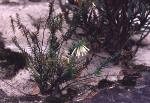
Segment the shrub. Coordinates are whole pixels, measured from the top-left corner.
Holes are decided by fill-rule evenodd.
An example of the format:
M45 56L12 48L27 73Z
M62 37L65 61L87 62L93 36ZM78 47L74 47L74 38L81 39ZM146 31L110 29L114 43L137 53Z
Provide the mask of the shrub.
M72 23L74 26L74 31L77 31L74 35L79 35L84 37L90 42L92 51L93 50L97 50L98 47L100 51L101 50L105 49L106 50L111 54L112 54L121 50L131 50L131 49L134 44L131 44L131 37L135 35L141 35L141 37L136 44L136 45L147 36L149 32L148 25L150 22L149 18L150 12L150 5L149 1L145 0L87 0L81 0L77 2L76 9L73 9L72 13L73 11ZM78 31L77 30L78 28L82 28L82 33L78 33Z
M84 40L80 40L74 41L72 45L68 50L69 53L64 55L63 51L60 50L63 48L63 43L67 40L63 37L65 36L60 37L61 39L62 40L58 39L57 34L59 32L64 33L60 31L63 29L62 25L64 21L63 14L54 15L53 8L53 3L55 2L50 2L49 11L49 15L45 23L42 34L41 34L40 29L41 28L40 24L35 26L37 30L33 31L29 30L21 21L20 17L17 13L16 15L16 19L11 17L11 20L12 28L14 32L18 29L20 30L22 34L25 38L31 53L31 55L28 53L26 51L23 47L21 47L16 37L12 38L13 43L16 45L26 58L27 66L27 68L32 74L36 83L38 84L41 94L45 95L46 94L51 96L52 97L56 97L63 100L71 100L75 97L80 93L83 93L77 88L83 87L87 84L83 81L86 81L87 76L85 76L85 78L81 76L82 71L86 70L86 68L89 62L89 58L88 58L84 61L80 61L79 58L80 57L88 53L89 49L86 47L86 43ZM47 27L49 31L49 35L50 36L46 37L45 29L47 29ZM44 45L45 41L43 40L46 40L46 45ZM42 38L39 36L42 35Z

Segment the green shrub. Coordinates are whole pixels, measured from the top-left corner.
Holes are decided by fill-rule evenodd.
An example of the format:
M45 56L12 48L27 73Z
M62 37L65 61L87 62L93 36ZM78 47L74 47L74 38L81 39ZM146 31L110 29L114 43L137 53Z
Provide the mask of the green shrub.
M64 33L60 31L63 29L62 25L64 21L63 14L54 15L53 8L53 2L51 2L49 8L49 15L45 23L42 34L41 34L40 29L41 28L40 24L35 26L37 30L33 31L30 31L21 21L20 17L17 13L16 15L16 19L11 17L11 20L12 28L14 32L18 29L21 31L22 36L24 36L28 45L31 55L23 48L25 47L21 47L16 37L12 38L13 43L16 45L26 58L27 66L26 68L31 72L33 77L35 81L38 85L40 90L40 93L44 95L49 95L53 97L61 98L63 102L63 100L67 99L67 101L72 99L77 96L81 91L78 90L78 86L83 86L84 82L83 81L87 78L80 78L82 71L86 70L86 65L87 67L88 63L86 60L81 62L78 58L87 54L89 50L86 46L86 44L84 40L80 40L74 41L72 45L67 51L71 53L65 54L68 56L66 56L62 53L66 51L61 51L62 47L63 48L62 44L67 40L63 38L63 36L62 35L61 40L58 40L57 33L59 32ZM48 27L49 32L49 36L47 38L45 31ZM44 40L46 40L46 45L44 45ZM62 93L65 91L67 93ZM71 93L70 91L75 91ZM42 38L39 36L42 35ZM83 82L83 84L80 83Z

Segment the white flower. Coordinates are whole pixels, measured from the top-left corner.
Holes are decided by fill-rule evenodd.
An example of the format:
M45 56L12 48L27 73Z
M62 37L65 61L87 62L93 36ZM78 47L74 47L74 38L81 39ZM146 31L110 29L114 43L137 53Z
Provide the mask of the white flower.
M72 53L71 55L74 55L78 57L79 58L81 56L83 56L87 54L89 50L89 48L88 48L84 45L80 45L80 46L75 48Z
M92 5L95 9L96 6L97 5L93 2L92 1Z

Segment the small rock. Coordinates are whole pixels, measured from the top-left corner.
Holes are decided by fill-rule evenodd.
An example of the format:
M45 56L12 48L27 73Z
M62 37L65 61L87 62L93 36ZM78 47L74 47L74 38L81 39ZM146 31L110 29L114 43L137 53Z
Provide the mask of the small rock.
M98 88L101 89L111 87L115 84L114 82L104 79L102 80L98 83Z

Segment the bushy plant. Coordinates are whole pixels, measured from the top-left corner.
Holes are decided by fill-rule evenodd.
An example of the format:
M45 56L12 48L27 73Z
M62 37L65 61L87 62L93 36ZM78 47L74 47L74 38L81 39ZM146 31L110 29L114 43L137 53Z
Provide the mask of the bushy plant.
M72 24L74 24L74 31L77 31L77 32L73 34L79 35L84 37L90 42L92 51L93 50L95 50L99 49L98 51L102 50L106 50L111 54L112 54L121 50L126 50L130 51L133 45L137 45L142 40L149 34L149 26L150 22L149 18L150 12L150 6L149 1L145 0L78 0L75 5L76 9L72 9L73 15L72 20ZM134 44L129 41L131 41L131 37L135 35L140 35L141 37L138 41L138 42ZM78 28L82 29L82 33L79 33L77 30Z
M24 36L26 40L28 46L31 53L30 54L23 48L25 47L21 47L15 36L12 40L14 43L16 45L26 58L27 65L27 69L31 72L33 77L35 81L38 85L40 90L40 93L44 95L49 95L52 97L57 97L62 99L62 101L66 99L71 100L75 97L82 93L80 87L84 87L84 85L88 85L85 83L87 76L85 76L85 78L81 76L81 74L86 68L89 62L90 62L88 57L85 61L80 61L78 58L87 54L89 50L86 46L86 42L82 39L80 40L74 41L72 45L68 50L69 53L64 55L65 51L61 51L63 43L68 40L63 36L58 38L61 38L61 40L57 38L57 33L64 33L60 31L63 29L62 25L64 21L63 14L60 14L62 13L56 15L54 12L53 5L54 2L50 2L49 9L49 15L45 22L45 26L41 28L40 24L35 26L36 31L32 31L27 28L21 21L20 15L16 14L16 18L11 18L11 20L12 28L14 32L18 29L21 31L22 36ZM48 29L49 36L47 37L44 29ZM41 33L40 31L42 28L43 30L42 34ZM72 31L70 27L68 31ZM41 39L39 35L42 35L42 37ZM66 34L70 33L71 32L66 32ZM91 87L90 85L89 88Z

